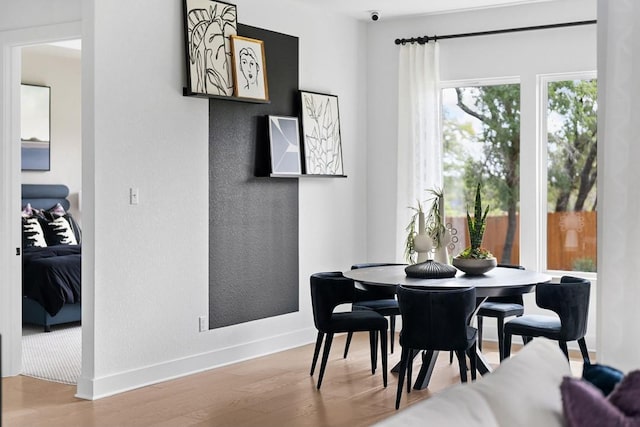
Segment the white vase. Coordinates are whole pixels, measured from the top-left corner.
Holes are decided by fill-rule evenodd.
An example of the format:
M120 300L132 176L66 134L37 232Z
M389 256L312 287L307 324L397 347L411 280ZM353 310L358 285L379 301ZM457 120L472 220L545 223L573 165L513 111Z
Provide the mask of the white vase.
M424 213L420 212L418 215L418 234L414 238L414 248L417 254L417 263L421 263L427 261L429 252L431 252L433 245L431 237L426 233L426 230L424 218Z

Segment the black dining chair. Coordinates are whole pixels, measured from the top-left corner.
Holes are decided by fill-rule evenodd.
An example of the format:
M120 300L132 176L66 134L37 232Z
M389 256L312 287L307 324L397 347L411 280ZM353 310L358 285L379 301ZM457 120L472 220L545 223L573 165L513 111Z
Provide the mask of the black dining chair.
M394 349L396 316L400 315L398 303L395 297L395 290L387 287L368 286L366 290L356 287L353 306L353 310L373 310L386 317L389 317L390 327L390 352L393 353ZM351 270L358 269L382 266L405 265L407 264L385 263L358 263L351 266ZM347 336L343 357L346 359L353 334L351 331Z
M338 305L353 302L355 291L354 281L343 276L341 272L324 272L313 274L310 279L312 306L315 325L318 332L310 374L313 375L322 344L324 339L324 348L317 385L317 389L320 389L332 343L334 333L368 331L370 335L371 367L372 374L375 373L377 362L377 336L380 335L383 384L387 387L387 341L386 337L388 326L388 321L383 315L371 310L362 310L343 312L333 312Z
M512 336L517 335L522 336L523 341L526 345L533 337L545 337L559 342L559 346L569 359L567 341L577 341L585 363L591 363L584 338L587 328L590 291L590 280L569 276L563 276L559 283L541 283L536 286L536 304L540 307L555 312L558 316L544 315L525 315L506 322L504 329L504 346L505 358L510 356Z
M466 288L445 290L418 289L399 286L397 292L402 320L402 329L400 335L400 343L402 350L396 399L396 409L399 408L405 376L405 371L407 376L407 393L411 392L411 377L414 353L418 351L427 351L422 361L431 359L436 351L454 351L459 361L459 365L461 382L467 382L467 374L466 355L470 361L471 379L476 380L476 354L475 347L477 336L477 330L469 325L469 321L476 307L476 293L475 288Z
M516 316L517 317L524 315L524 307L523 296L521 295L494 297L489 297L479 306L476 317L477 318L478 340L478 347L480 351L482 350L483 334L483 318L486 317L496 318L497 325L498 347L500 361L504 360L504 324L505 318ZM498 267L519 269L524 271L524 267L518 265L502 264L498 264Z

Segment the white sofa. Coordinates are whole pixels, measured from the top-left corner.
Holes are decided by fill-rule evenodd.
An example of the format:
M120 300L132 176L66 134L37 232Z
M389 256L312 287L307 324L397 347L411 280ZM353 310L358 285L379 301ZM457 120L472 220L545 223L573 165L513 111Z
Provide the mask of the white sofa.
M401 407L398 413L376 424L377 427L390 426L410 427L415 426L510 426L546 426L564 426L560 385L564 376L571 376L569 364L556 342L541 338L537 338L512 357L504 362L493 372L472 383L454 385L436 394L432 397L405 408Z

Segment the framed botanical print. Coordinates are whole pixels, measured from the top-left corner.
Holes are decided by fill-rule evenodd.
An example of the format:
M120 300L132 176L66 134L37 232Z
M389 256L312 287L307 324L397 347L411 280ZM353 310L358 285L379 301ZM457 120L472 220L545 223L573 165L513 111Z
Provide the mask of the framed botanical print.
M297 117L277 116L268 116L271 165L271 173L282 175L298 175L302 174L300 149L299 126Z
M230 37L237 34L237 10L235 5L215 0L184 0L184 24L187 66L188 92L195 94L233 96L233 76Z
M234 93L237 97L264 100L268 100L267 72L266 67L263 41L240 36L232 36L231 39L233 60L234 82Z
M302 134L304 155L305 173L319 175L344 175L341 141L340 124L338 105L338 96L305 91L300 91L301 105Z

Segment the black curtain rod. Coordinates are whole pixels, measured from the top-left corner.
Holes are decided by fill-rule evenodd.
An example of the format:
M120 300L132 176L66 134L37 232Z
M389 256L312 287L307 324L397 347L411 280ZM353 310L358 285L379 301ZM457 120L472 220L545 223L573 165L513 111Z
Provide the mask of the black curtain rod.
M395 44L397 45L409 43L415 43L424 44L430 41L436 41L446 39L491 35L516 32L539 30L588 25L596 24L598 20L590 20L586 21L582 21L543 25L496 30L466 33L438 36L437 35L418 37L406 39L396 39Z

